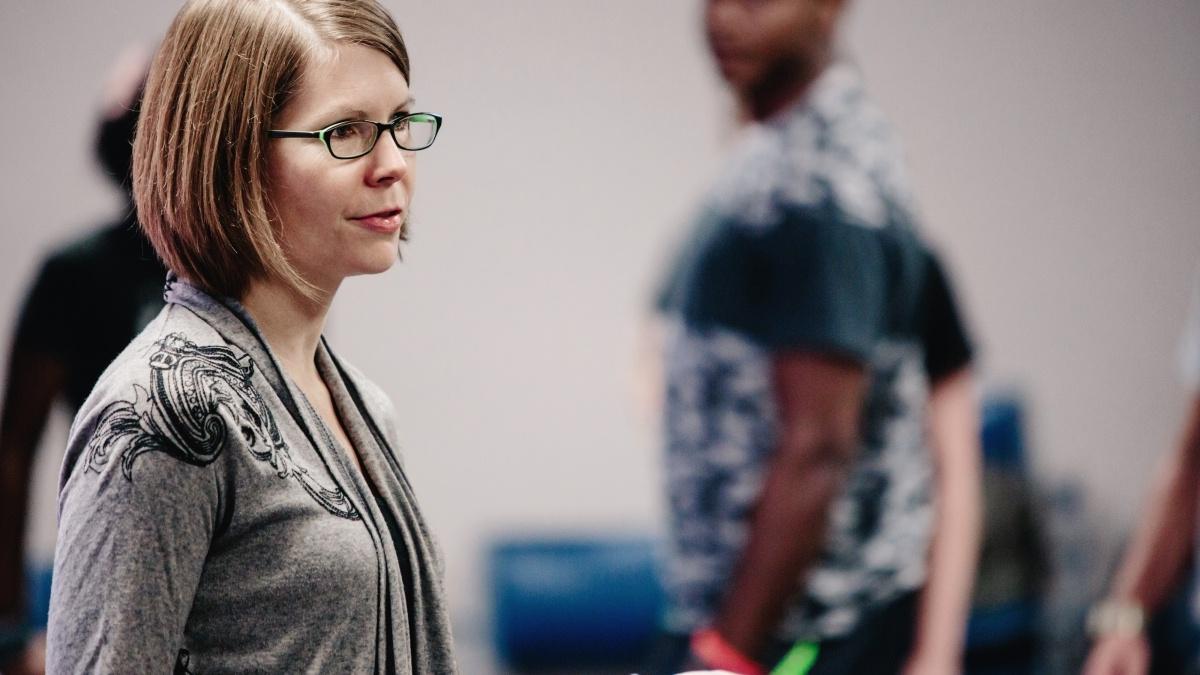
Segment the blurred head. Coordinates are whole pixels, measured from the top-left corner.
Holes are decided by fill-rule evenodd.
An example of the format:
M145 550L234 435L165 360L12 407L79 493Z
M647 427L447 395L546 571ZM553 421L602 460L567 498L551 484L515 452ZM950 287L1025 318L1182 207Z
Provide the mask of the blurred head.
M96 135L95 146L96 157L105 173L128 193L132 191L131 173L132 155L132 145L149 63L149 54L139 47L132 47L125 50L117 60L105 88L103 105Z
M379 142L371 153L354 160L334 159L320 139L271 139L267 132L276 129L320 129L347 117L385 121L408 104L409 60L397 25L375 0L188 0L173 22L149 71L133 158L134 191L141 224L165 264L179 275L216 294L240 298L255 280L279 280L311 299L333 276L378 271L394 262L403 224L412 182L406 156L393 143Z
M831 56L845 0L707 0L705 18L707 40L721 75L740 98L747 102L783 89L805 86L820 74Z

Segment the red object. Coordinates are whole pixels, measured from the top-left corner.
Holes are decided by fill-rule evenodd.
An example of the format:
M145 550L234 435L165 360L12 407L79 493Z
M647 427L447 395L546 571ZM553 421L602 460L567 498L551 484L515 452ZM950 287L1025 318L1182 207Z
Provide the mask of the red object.
M756 662L741 652L726 640L714 628L707 628L696 631L692 636L690 642L691 651L709 667L743 675L766 675L766 670Z

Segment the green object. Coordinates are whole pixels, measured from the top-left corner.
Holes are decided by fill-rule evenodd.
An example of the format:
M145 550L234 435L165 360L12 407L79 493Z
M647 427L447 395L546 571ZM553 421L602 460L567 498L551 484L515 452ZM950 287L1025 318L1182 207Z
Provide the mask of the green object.
M802 642L796 644L772 670L770 675L806 675L815 663L819 654L819 645L811 642Z

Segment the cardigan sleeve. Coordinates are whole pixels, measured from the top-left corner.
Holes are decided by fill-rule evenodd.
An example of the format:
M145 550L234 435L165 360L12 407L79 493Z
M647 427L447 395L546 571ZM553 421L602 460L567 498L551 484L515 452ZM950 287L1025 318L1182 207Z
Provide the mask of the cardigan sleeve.
M59 496L59 532L55 557L47 651L48 672L171 672L181 653L185 625L220 515L220 479L216 461L224 442L206 450L202 444L179 444L180 433L170 434L171 425L186 425L161 389L154 389L151 370L142 368L133 379L119 369L116 377L103 379L76 419L65 456ZM193 434L219 433L224 420L219 413L205 418Z

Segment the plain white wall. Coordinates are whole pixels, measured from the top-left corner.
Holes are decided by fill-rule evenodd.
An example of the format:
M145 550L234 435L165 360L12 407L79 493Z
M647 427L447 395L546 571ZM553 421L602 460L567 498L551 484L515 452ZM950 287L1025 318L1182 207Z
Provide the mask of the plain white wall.
M391 2L411 49L418 104L446 116L444 135L420 160L414 235L403 265L381 277L350 280L339 297L330 331L336 346L390 392L399 409L409 471L449 558L449 585L456 614L467 617L484 609L479 555L489 534L520 529L656 530L661 523L655 434L637 416L629 393L638 323L663 259L720 160L730 106L710 71L699 32L699 3L692 0L554 0ZM1043 477L1080 479L1091 491L1096 512L1118 529L1130 522L1152 463L1173 441L1185 399L1175 374L1175 348L1200 248L1200 5L1189 0L972 3L858 1L848 28L848 40L876 98L904 135L928 233L947 251L992 378L1024 386L1034 405L1034 461ZM13 318L38 258L48 247L100 221L117 203L90 159L94 112L106 70L125 43L156 41L177 7L157 0L6 2L0 8L0 129L0 197L7 221L0 227L0 321ZM41 556L52 548L53 483L64 424L59 420L48 438L32 537Z

